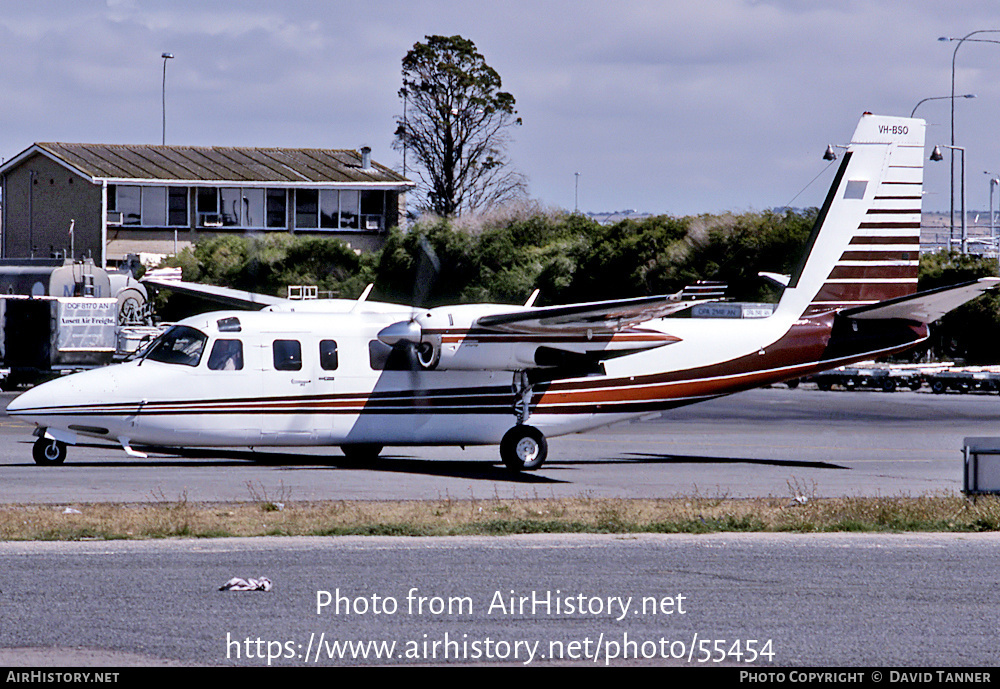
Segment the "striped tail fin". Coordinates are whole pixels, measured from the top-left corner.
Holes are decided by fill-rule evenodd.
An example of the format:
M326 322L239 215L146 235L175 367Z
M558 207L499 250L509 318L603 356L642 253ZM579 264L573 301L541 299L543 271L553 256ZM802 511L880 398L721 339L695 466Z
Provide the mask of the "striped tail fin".
M858 307L916 293L919 260L925 121L920 119L879 116L866 113L861 119L842 161L809 241L806 253L782 297L782 304L806 316L847 307Z

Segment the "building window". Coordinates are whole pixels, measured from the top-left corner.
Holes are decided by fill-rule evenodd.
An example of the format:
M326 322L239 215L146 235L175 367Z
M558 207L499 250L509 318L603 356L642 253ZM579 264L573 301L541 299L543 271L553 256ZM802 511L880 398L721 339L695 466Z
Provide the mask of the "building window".
M320 227L323 229L335 229L339 227L339 211L338 190L324 189L320 191Z
M117 200L116 209L122 216L122 225L133 225L137 226L141 224L141 188L137 186L132 186L118 185L116 190L117 192Z
M250 228L261 228L265 227L264 207L265 207L265 190L258 188L248 188L243 190L242 203L242 226Z
M300 229L315 229L336 231L353 230L379 231L383 229L384 191L368 191L325 189L320 190L300 189L295 191L296 205L295 228Z
M266 189L266 202L267 224L267 228L288 228L287 213L287 192L283 189Z
M108 185L108 216L120 214L122 225L149 227L184 227L191 223L190 202L194 202L195 226L201 228L285 229L291 226L297 229L331 231L380 231L384 229L386 192L378 190L295 189L290 196L286 189L225 187L197 187L193 193L188 187L165 186ZM289 222L289 205L295 214Z
M364 190L360 192L360 224L362 230L373 231L381 231L383 229L383 219L385 211L385 191L378 191Z
M186 226L189 224L188 211L188 189L185 187L168 187L168 226Z
M295 192L295 227L305 229L314 229L318 227L318 205L319 197L318 190L312 189L297 189Z
M141 187L141 226L165 226L167 215L167 191L165 187Z
M342 190L340 193L340 227L346 229L359 229L359 192L355 190Z
M200 187L197 192L196 201L197 223L197 227L222 227L222 220L219 212L218 189L211 187Z
M242 197L241 190L236 188L223 188L219 190L219 195L221 203L221 221L223 227L234 227L242 225Z
M189 190L183 187L122 185L108 185L108 203L109 223L115 215L121 214L121 224L131 226L153 227L184 226L188 224L187 198Z

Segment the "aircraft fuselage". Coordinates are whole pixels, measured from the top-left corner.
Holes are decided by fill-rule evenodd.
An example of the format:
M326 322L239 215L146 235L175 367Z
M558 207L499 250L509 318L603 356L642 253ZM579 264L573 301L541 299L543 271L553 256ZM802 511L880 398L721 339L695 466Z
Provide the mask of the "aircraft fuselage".
M518 420L516 406L524 394L521 372L505 370L422 370L376 339L380 329L405 317L405 313L322 314L223 312L191 317L176 327L188 329L188 339L175 343L178 352L189 347L188 358L170 352L66 377L27 392L12 403L8 413L37 423L55 437L73 443L77 434L117 439L125 444L179 446L382 445L459 445L496 444ZM585 430L633 417L800 376L867 357L899 350L926 338L926 327L899 321L867 323L841 320L831 313L790 321L780 308L770 317L755 320L667 318L643 324L671 344L603 361L597 373L570 377L559 366L535 369L528 381L528 419L548 437ZM502 343L464 342L456 329L455 338L488 359L493 346L500 361ZM234 348L239 349L239 364L225 363L221 357ZM707 350L716 354L706 363Z

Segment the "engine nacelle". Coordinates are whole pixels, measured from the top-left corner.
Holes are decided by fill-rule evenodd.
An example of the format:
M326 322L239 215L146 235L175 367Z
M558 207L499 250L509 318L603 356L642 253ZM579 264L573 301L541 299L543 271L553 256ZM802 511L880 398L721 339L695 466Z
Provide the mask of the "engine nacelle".
M475 313L462 311L462 306L418 312L411 320L395 322L378 332L378 340L393 347L406 346L413 348L414 359L422 369L516 371L538 368L578 367L608 358L659 347L679 340L673 336L653 329L629 328L613 331L606 329L601 330L561 328L541 328L520 332L475 326L475 317L482 314L481 308Z

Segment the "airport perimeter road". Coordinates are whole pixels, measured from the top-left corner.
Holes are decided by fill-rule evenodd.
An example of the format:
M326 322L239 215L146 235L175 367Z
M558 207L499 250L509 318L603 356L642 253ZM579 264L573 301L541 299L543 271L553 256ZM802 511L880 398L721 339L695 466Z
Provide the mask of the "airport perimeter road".
M220 501L249 500L254 494L280 500L452 498L606 496L626 497L719 496L786 496L798 491L817 496L844 496L955 493L961 489L961 449L964 436L1000 436L1000 399L995 395L935 395L924 392L821 392L809 387L791 390L782 387L752 391L675 410L652 420L618 425L584 434L551 439L548 463L538 472L512 475L500 465L496 447L452 448L388 448L377 462L365 467L350 466L336 448L261 450L192 450L179 453L155 451L145 460L128 457L118 446L100 442L71 448L65 466L37 467L30 458L31 428L7 417L0 419L0 502L53 503L170 500ZM3 405L14 396L4 394Z
M996 604L998 534L940 535L869 535L714 534L710 535L544 536L489 538L282 538L54 543L0 543L4 624L0 628L0 665L156 664L165 661L209 665L500 664L516 666L574 662L598 667L643 664L710 666L719 663L761 670L793 667L996 666L1000 609ZM218 591L232 576L271 578L270 592Z

